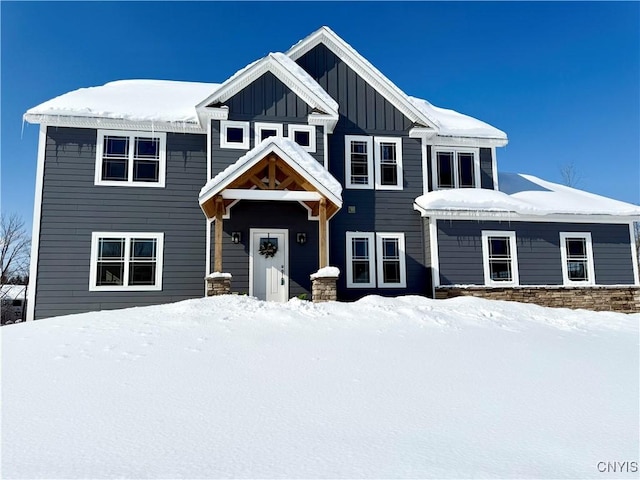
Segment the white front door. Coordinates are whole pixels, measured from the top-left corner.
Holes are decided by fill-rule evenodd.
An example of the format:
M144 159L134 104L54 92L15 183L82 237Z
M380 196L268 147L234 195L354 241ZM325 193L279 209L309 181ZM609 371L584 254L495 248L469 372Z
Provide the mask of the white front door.
M288 270L288 231L284 229L251 229L250 256L250 294L262 300L281 302L286 302L288 298L289 287Z

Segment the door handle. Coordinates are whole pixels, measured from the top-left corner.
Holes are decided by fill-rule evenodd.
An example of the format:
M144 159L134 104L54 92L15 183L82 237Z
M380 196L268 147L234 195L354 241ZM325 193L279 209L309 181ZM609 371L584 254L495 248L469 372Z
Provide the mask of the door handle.
M284 265L281 265L281 285L285 285L284 274Z

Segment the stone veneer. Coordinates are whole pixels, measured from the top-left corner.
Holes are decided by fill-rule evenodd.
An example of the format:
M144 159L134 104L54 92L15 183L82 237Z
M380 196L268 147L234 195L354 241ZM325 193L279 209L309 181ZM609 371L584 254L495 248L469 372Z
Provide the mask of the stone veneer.
M337 281L338 277L320 277L318 278L312 278L312 301L316 303L318 302L335 301L337 300Z
M576 309L580 308L596 311L612 311L626 313L635 313L640 312L640 287L635 286L608 286L574 287L549 286L535 287L513 287L509 288L472 286L466 287L437 287L435 293L436 299L443 299L461 296L475 296L489 299L513 301L536 304L549 307L560 307Z
M230 294L231 290L231 278L218 277L216 278L206 278L207 286L207 296L214 296L221 295Z

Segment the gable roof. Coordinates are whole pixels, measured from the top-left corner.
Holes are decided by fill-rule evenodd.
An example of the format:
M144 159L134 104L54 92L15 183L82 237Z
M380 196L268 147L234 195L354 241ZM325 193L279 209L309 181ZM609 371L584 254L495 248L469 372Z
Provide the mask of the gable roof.
M207 182L201 190L198 198L201 204L224 190L232 181L268 155L273 152L289 164L321 193L337 206L342 207L342 186L325 168L298 144L289 139L277 137L268 137L236 161Z
M499 181L500 191L485 189L450 189L433 191L416 198L414 207L425 215L429 213L436 215L454 215L458 213L482 213L503 215L507 213L518 215L543 216L552 215L598 215L640 218L640 207L570 187L547 181L531 175L511 173L499 173L498 177Z
M298 96L313 108L327 114L338 117L338 104L311 76L292 60L283 53L271 53L241 69L220 85L218 89L198 104L196 108L202 108L212 104L223 103L267 72L272 73Z

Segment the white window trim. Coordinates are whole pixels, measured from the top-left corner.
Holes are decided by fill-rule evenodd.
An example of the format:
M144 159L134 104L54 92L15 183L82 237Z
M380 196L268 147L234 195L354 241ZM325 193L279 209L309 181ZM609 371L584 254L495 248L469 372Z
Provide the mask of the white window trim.
M305 125L291 124L287 126L288 132L288 138L295 142L295 132L309 132L310 145L306 146L300 145L305 151L312 153L316 153L316 130L314 125Z
M562 265L563 283L565 285L595 285L595 273L593 257L592 240L590 232L559 232ZM568 258L567 254L566 243L566 238L575 238L584 239L586 242L587 265L588 281L578 281L570 280L567 263Z
M403 190L403 177L402 154L402 137L385 137L375 136L374 139L375 183L375 188L379 190ZM396 146L396 167L398 183L397 185L382 185L381 182L382 177L381 172L381 143L394 143Z
M276 130L276 137L283 138L283 124L279 123L255 122L254 125L254 146L261 143L261 130Z
M96 162L94 184L102 186L127 186L164 188L166 175L166 132L133 131L127 130L107 130L101 129L97 131ZM121 136L129 138L128 169L127 181L102 180L104 145L104 136ZM158 182L153 182L133 181L135 137L159 139L159 153Z
M373 159L374 155L373 148L373 137L369 136L351 135L345 135L345 182L346 188L357 189L373 189L374 185L374 176ZM353 184L351 181L351 141L367 142L367 157L368 179L367 184Z
M346 267L347 273L346 282L347 288L375 288L376 284L375 269L374 270L375 256L375 244L374 233L370 232L346 232ZM353 283L353 267L352 263L353 259L352 241L357 238L366 238L369 243L369 272L370 282L366 283Z
M484 277L485 285L490 286L502 287L515 286L519 285L519 278L517 252L516 233L515 231L502 231L482 230L482 243L483 263ZM488 241L489 237L505 237L509 238L510 251L511 255L511 261L512 281L495 281L491 279L489 264L489 246Z
M250 147L250 126L249 122L235 121L220 121L220 147L228 149L237 149L248 150ZM241 143L227 142L227 130L230 127L243 129L243 140Z
M432 146L431 159L432 190L447 190L452 188L448 187L440 188L438 184L438 166L437 155L439 152L450 153L454 153L454 169L453 173L454 183L454 188L459 188L458 169L458 162L457 158L459 153L470 153L474 155L474 188L481 188L481 182L480 159L479 148L467 148L453 147L439 146Z
M404 233L398 233L376 232L376 260L378 284L378 288L406 288L406 267L405 240ZM384 283L383 266L383 247L382 245L383 239L397 239L398 243L400 270L400 283Z
M163 242L164 238L164 233L138 232L92 232L91 253L91 259L89 277L89 291L162 291L163 256L164 248ZM99 240L104 238L121 239L125 239L124 266L124 285L111 286L98 286L96 280L97 272L98 250ZM126 285L128 282L130 258L130 240L133 238L148 239L156 239L156 280L155 285L136 285L132 286Z

